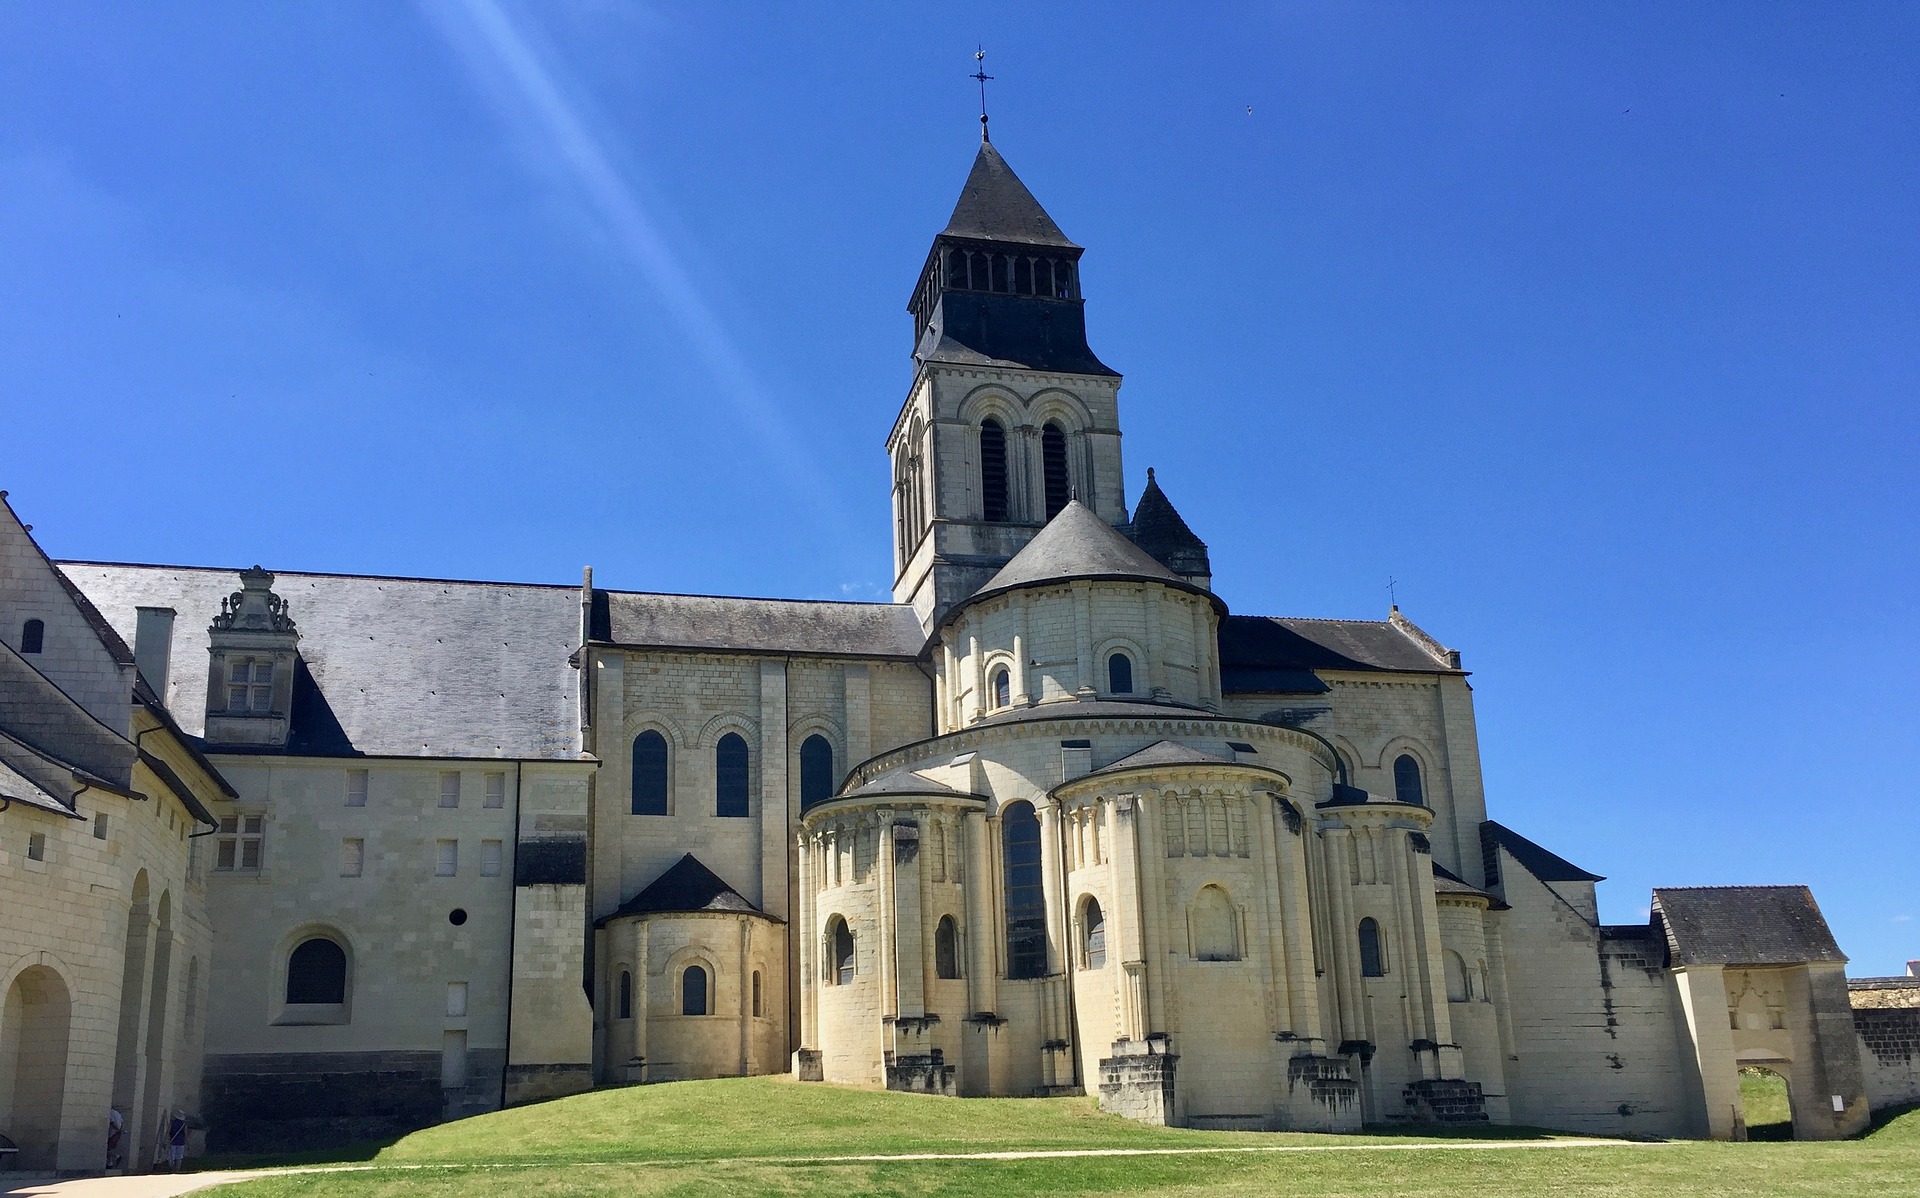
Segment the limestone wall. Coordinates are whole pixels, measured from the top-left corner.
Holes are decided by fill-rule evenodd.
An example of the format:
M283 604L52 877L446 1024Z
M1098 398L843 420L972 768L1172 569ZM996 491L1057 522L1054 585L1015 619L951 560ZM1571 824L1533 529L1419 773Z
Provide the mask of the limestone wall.
M38 1169L97 1170L105 1165L105 1113L116 1104L127 1118L128 1159L145 1168L167 1109L199 1110L199 1060L205 1031L212 939L201 882L208 850L184 808L143 764L134 771L134 790L152 797L138 801L95 789L82 792L78 820L15 802L0 813L0 1127L23 1148L19 1166ZM28 854L35 836L42 838L38 860Z
M210 871L207 901L221 940L213 971L207 1102L211 1147L263 1147L336 1138L343 1128L368 1135L500 1104L506 1060L521 767L512 762L293 759L232 756L215 760L241 797L215 814L263 820L259 868ZM348 954L348 1002L338 1011L311 1013L285 1002L287 957L300 942L315 935L335 940ZM458 778L457 807L440 805ZM364 770L364 806L352 805L359 796L357 771ZM578 924L565 930L576 943L583 932Z
M1503 852L1499 869L1509 910L1491 915L1488 923L1499 943L1492 985L1508 995L1507 1030L1512 1048L1505 1079L1514 1123L1616 1135L1702 1135L1697 1073L1690 1068L1685 1025L1659 945L1644 938L1610 939Z

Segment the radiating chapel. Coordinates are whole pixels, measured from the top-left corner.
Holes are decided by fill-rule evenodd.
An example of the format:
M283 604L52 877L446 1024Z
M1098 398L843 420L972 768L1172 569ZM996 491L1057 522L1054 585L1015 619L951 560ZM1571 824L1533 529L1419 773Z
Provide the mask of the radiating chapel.
M1920 1081L1862 1046L1839 948L1805 887L1662 888L1644 925L1601 924L1593 874L1489 816L1463 657L1394 608L1383 621L1232 613L1213 591L1210 553L1149 470L1131 503L1122 455L1121 378L1090 346L1076 246L986 139L910 293L913 376L891 428L894 602L846 603L675 595L544 585L48 560L7 506L0 527L0 1127L38 1164L99 1168L107 1109L122 1110L136 1168L170 1110L188 1110L211 1148L237 1150L345 1141L587 1088L764 1073L954 1097L1093 1095L1106 1111L1179 1126L1338 1131L1391 1122L1508 1122L1614 1134L1738 1136L1740 1067L1761 1063L1789 1079L1796 1135L1844 1136Z

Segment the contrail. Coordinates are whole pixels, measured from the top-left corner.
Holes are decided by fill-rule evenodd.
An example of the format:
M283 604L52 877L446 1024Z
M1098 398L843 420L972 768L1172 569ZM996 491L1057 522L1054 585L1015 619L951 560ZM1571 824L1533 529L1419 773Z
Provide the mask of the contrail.
M537 37L496 0L422 0L428 16L459 53L478 82L511 117L529 117L584 198L680 326L690 347L711 373L720 396L737 408L744 429L760 444L799 502L809 507L820 530L831 530L847 564L857 558L848 540L848 522L831 487L822 484L830 475L813 460L727 333L726 328L616 165L616 157L589 118L592 109L563 86L563 73Z

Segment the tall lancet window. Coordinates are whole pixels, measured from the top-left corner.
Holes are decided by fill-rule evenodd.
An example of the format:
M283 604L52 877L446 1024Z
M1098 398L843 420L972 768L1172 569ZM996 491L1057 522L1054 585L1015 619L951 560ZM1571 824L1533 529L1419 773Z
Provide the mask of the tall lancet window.
M1394 763L1395 798L1400 802L1415 805L1425 805L1424 794L1420 767L1414 756L1402 754Z
M1045 922L1046 913L1041 861L1041 839L1038 819L1032 804L1021 800L1007 806L1001 814L1007 947L1007 977L1016 979L1045 977L1049 969Z
M989 418L982 423L980 432L981 489L984 520L992 522L1005 522L1009 517L1005 431L997 420Z
M1057 424L1049 422L1043 429L1042 438L1043 472L1045 493L1045 516L1050 520L1066 506L1071 497L1071 491L1066 434Z

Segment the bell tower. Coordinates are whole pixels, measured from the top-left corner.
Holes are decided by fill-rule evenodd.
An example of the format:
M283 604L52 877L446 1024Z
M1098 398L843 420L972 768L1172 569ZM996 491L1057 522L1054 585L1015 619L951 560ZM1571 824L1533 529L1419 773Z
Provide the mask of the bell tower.
M895 601L911 603L928 627L992 576L1074 497L1115 527L1127 522L1116 402L1121 376L1099 360L1087 343L1079 267L1083 249L1068 239L985 136L948 224L935 238L907 308L915 321L914 380L888 440L894 480Z

